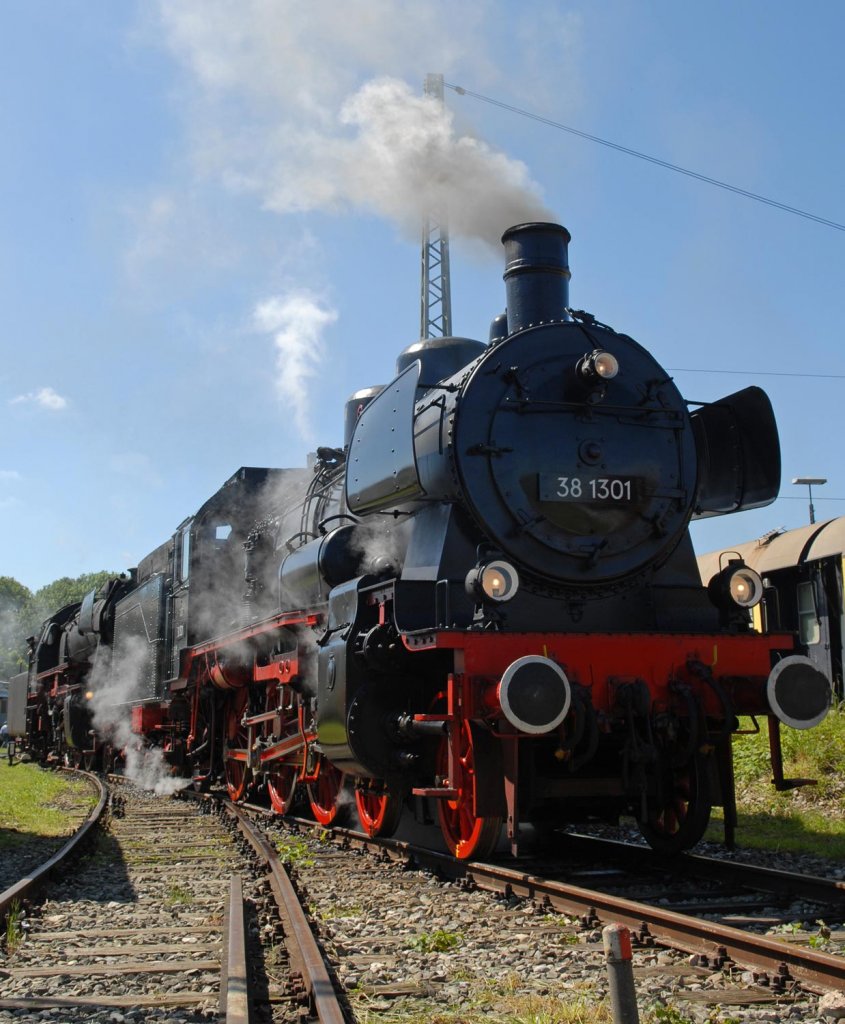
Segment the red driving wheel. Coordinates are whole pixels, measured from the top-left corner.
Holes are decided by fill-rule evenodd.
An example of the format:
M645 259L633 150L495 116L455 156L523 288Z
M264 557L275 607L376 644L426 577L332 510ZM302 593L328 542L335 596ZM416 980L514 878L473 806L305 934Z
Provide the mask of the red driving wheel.
M400 794L386 788L380 789L372 787L368 788L357 788L355 794L356 807L362 828L371 837L388 837L393 835L398 827L403 807L403 800Z
M449 778L449 787L458 791L455 800L438 800L438 811L441 830L449 850L458 859L480 859L490 856L497 845L503 819L498 816L479 817L475 814L474 785L476 772L472 731L469 721L460 723L454 769L454 778ZM447 778L449 771L449 737L444 737L438 753L438 774Z
M268 794L272 810L276 813L283 815L289 813L295 801L297 784L300 775L301 763L281 760L271 762L272 767L268 767L265 775ZM283 697L283 692L280 687L270 687L267 692L266 711L277 711L280 717L280 737L292 736L299 732L298 699L289 707L279 707ZM265 735L271 736L277 727L273 722L265 724Z
M225 775L230 798L234 801L241 800L248 790L251 779L251 773L246 760L248 753L248 731L241 723L248 699L248 691L244 688L234 692L226 706L224 760Z
M311 808L315 818L321 825L328 826L336 821L340 809L339 802L344 780L344 774L329 762L323 759L320 763L316 781L307 785L308 796Z

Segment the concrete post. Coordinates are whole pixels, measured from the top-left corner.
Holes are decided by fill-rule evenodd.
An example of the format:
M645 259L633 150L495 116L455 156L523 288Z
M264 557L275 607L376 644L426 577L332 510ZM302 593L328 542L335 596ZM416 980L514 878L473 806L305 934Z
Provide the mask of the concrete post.
M640 1024L633 975L631 938L629 929L623 925L612 924L605 927L602 933L604 949L606 957L611 1005L614 1024Z

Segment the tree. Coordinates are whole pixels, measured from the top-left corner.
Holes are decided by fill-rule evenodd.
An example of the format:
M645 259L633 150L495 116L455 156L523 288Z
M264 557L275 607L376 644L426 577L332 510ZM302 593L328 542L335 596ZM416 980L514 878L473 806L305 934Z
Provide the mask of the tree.
M26 667L27 661L26 636L38 635L43 622L62 607L81 601L84 596L93 589L98 589L108 580L120 574L104 570L99 572L83 574L76 578L63 577L41 588L34 593L11 577L0 577L0 678L8 678Z
M69 604L81 601L85 595L93 589L99 589L106 581L120 574L104 570L99 572L83 574L76 578L62 577L36 591L32 598L31 609L38 625L55 612Z
M26 664L25 623L28 609L30 608L33 596L30 590L12 577L2 576L0 580L0 678L7 678L17 673Z

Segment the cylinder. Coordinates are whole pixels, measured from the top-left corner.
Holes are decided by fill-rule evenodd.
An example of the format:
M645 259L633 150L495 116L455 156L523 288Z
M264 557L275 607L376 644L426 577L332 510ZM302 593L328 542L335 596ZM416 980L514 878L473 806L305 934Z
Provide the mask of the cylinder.
M535 324L568 319L570 269L568 265L568 244L571 237L568 231L560 225L548 223L528 223L509 228L502 237L506 260L504 278L506 285L508 335Z

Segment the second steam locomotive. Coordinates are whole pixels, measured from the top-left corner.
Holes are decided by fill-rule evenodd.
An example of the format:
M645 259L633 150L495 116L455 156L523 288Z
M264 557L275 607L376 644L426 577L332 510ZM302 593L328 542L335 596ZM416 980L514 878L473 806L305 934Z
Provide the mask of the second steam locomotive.
M522 827L634 816L649 844L666 853L688 848L701 838L713 805L722 805L729 842L736 820L731 744L740 714L766 717L776 784L786 786L779 754L780 723L806 729L825 718L831 685L809 660L793 653L792 634L755 632L749 611L762 595L762 581L739 559L727 558L712 580L701 582L688 530L691 519L767 505L776 497L781 476L777 431L768 398L755 386L691 411L669 375L643 346L569 306L568 232L556 224L514 226L504 234L507 310L492 323L489 343L454 337L422 340L401 352L391 383L361 390L347 403L345 446L320 449L309 470L241 469L135 571L52 617L32 645L31 668L14 682L22 725L34 750L94 765L119 757L122 749L96 712L105 698L131 715L132 741L159 749L170 771L203 786L222 779L236 801L262 790L281 815L303 798L323 825L334 821L351 787L361 823L373 836L394 832L404 807L436 812L446 845L458 858L485 857L504 835L516 852Z

